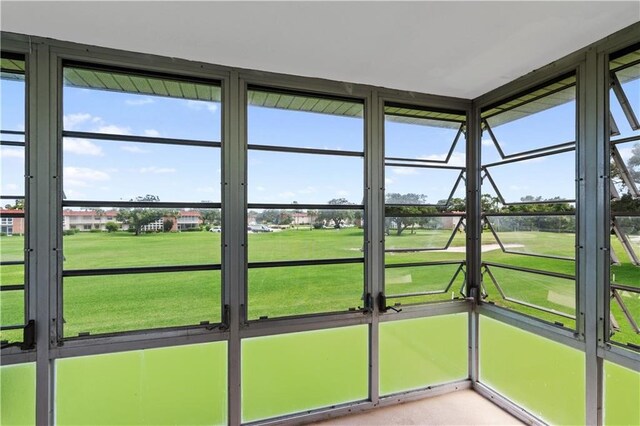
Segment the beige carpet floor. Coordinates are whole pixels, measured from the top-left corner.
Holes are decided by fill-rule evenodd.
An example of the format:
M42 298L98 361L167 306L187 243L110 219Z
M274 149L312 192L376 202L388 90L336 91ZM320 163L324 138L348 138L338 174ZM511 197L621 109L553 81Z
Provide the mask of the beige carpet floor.
M345 425L356 426L369 426L378 425L382 426L405 425L458 425L462 426L481 425L520 425L524 424L483 397L471 390L463 390L443 395L397 405L375 409L364 413L349 415L317 423L314 425L331 426Z

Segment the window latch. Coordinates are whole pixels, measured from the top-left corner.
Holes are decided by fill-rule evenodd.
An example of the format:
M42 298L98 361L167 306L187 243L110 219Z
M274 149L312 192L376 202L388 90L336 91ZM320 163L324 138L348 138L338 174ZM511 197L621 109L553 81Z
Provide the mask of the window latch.
M402 311L402 309L398 309L392 306L388 305L387 304L387 300L386 295L382 292L380 292L378 296L378 308L381 313L387 312L390 309L398 313Z

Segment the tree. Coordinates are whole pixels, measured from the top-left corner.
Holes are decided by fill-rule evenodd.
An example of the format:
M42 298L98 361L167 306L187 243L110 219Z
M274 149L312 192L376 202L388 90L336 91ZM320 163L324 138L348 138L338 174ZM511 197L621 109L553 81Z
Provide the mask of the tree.
M627 170L628 170L630 179L638 186L640 183L640 143L636 143L632 148L631 155L626 163ZM627 189L628 192L627 186L618 167L614 161L612 160L610 164L610 174L617 187L622 190Z
M207 225L220 226L221 222L221 211L218 209L206 209L202 210L199 210L200 215L203 222L203 224Z
M13 210L24 210L24 199L16 199L14 204L6 204L5 207L6 209Z
M481 208L482 212L487 213L494 213L500 211L502 205L498 197L493 197L488 194L482 194L481 199Z
M133 228L136 236L140 235L142 228L143 227L162 218L167 213L164 209L144 208L123 208L118 210L117 219ZM148 194L144 196L139 196L129 201L144 202L159 202L160 200L158 196Z
M277 225L288 225L293 222L293 218L291 214L284 210L274 209L267 209L257 214L256 218L256 222Z
M174 224L174 220L169 218L168 218L163 221L163 232L170 232L173 228Z
M407 193L408 194L392 193L386 194L386 202L389 206L385 207L385 232L389 235L391 228L395 229L396 235L400 236L404 230L410 226L427 224L430 218L421 216L424 214L430 214L437 213L437 208L430 206L422 206L419 204L425 204L427 196L423 194Z
M331 209L329 210L323 210L319 211L316 220L322 222L329 223L333 222L333 228L340 228L346 222L353 220L355 216L353 210L343 209ZM328 202L329 205L354 205L345 198L339 198L337 199L333 199Z
M106 231L110 233L115 232L119 230L119 224L115 222L111 221L110 221L105 224Z

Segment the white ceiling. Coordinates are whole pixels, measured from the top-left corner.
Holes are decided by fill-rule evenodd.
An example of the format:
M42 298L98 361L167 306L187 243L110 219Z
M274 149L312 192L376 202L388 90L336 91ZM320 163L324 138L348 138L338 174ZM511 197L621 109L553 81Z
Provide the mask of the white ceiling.
M89 44L239 67L367 84L435 94L473 98L587 45L640 20L640 2L585 1L553 2L251 2L59 2L3 1L0 6L2 30Z

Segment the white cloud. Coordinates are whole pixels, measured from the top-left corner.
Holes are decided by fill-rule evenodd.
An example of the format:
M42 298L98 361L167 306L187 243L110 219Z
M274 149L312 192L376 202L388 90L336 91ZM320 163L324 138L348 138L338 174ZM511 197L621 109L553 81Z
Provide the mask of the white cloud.
M289 199L295 196L296 194L293 192L283 192L278 194L278 197L284 199Z
M114 125L100 125L95 131L99 133L115 134L122 135L128 135L131 133L131 129L129 127L125 127Z
M132 153L140 153L140 154L144 153L148 153L149 151L142 149L136 146L130 145L123 145L125 146L121 146L121 150Z
M9 183L4 185L5 192L12 192L18 190L19 188L17 184Z
M340 190L335 194L340 197L347 197L349 194L349 192L344 190Z
M485 146L494 146L493 140L491 139L482 139L481 142L482 145Z
M212 113L216 113L218 109L218 105L217 103L201 101L191 100L187 100L186 103L187 107L188 107L194 110L200 111L205 109Z
M385 178L385 185L390 185L394 183L394 180L390 178Z
M204 187L200 187L196 188L197 193L198 192L205 193L213 193L215 192L215 188L211 186L208 186Z
M397 175L417 175L419 174L417 170L412 168L404 167L395 167L391 168L392 173L396 174Z
M0 157L3 158L15 158L24 159L24 149L20 148L4 148L0 150Z
M106 172L95 170L90 168L74 167L64 167L64 174L65 182L68 182L68 180L75 181L102 181L109 180L110 176Z
M312 194L317 192L315 187L309 186L307 188L303 189L297 191L298 194Z
M130 106L139 106L154 103L154 99L147 97L143 97L145 98L137 98L127 99L124 103Z
M63 148L65 152L67 152L79 155L100 156L104 155L101 147L86 139L67 138L64 139Z
M160 174L171 173L175 173L177 169L173 168L161 168L154 166L150 166L152 167L144 167L139 170L139 172L144 174L147 173Z
M66 198L71 199L77 199L84 198L87 196L83 193L75 190L67 188L66 190L65 188L65 194Z
M78 125L95 120L95 119L99 117L94 117L88 113L78 113L74 114L68 114L63 116L63 125L65 130L74 130Z
M79 187L86 188L91 186L87 183L87 182L75 179L70 179L65 177L64 184L65 184L65 188L70 187Z
M160 136L160 132L154 129L148 129L143 131L145 136L154 137L158 137Z
M456 166L463 167L466 165L466 158L464 154L459 152L454 152L446 165L452 166ZM425 160L436 161L442 161L446 160L447 154L434 154L432 155L428 155L419 157L419 159Z
M265 191L265 188L262 186L257 186L256 189L258 191Z

